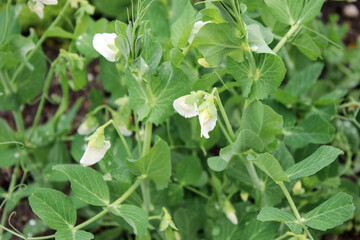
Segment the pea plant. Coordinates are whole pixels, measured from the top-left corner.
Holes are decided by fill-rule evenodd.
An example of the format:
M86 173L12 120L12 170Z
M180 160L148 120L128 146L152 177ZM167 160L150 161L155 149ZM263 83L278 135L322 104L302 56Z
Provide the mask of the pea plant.
M348 27L338 24L335 14L327 24L317 19L325 0L213 0L195 3L187 0L99 1L73 0L37 0L17 1L7 0L0 15L0 109L14 117L0 119L0 167L12 171L7 189L0 188L1 208L0 238L75 240L102 239L164 239L315 240L325 236L360 231L360 206L358 173L360 169L359 109L360 45L350 48L341 43ZM20 229L13 219L22 214L17 206L28 204L35 215ZM62 45L53 58L45 51L55 39ZM48 105L57 106L51 117L44 118ZM30 122L26 120L25 113L30 108L35 110ZM99 75L87 74L92 65L99 70ZM75 100L72 94L88 92ZM57 86L59 94L51 94L51 89ZM8 126L14 118L15 128Z

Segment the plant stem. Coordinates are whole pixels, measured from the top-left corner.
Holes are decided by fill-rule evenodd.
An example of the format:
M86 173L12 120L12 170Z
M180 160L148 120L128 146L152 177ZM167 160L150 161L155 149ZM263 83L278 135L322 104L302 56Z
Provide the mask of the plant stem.
M10 199L12 194L14 190L20 168L20 164L21 163L17 162L14 168L10 182L7 195L4 201L6 201L4 207L1 219L1 221L0 225L4 227L5 223L8 213L7 208L7 200ZM0 239L2 239L3 233L3 228L0 228Z
M35 54L39 47L40 47L47 37L47 35L48 31L56 26L59 22L63 16L70 5L70 0L66 0L66 1L62 9L58 15L52 23L43 34L39 40L37 42L34 49L26 56L26 60L21 63L17 68L11 80L12 84L13 83L17 80L17 78L22 71L25 66L25 62L29 61L34 54Z
M4 43L7 36L8 31L9 27L10 19L10 9L12 1L13 0L9 0L7 1L6 10L6 17L5 28L3 34L3 36L0 42L0 46Z
M274 53L277 53L282 47L290 38L298 29L300 26L300 22L297 22L295 25L291 26L291 27L287 33L286 34L275 47L273 50Z
M217 120L217 121L219 124L220 128L228 142L231 144L234 142L232 138L230 136L224 125L220 119Z
M146 212L149 212L151 208L151 199L149 186L148 181L143 181L141 184L142 195L144 203L144 208ZM145 136L142 154L142 158L143 157L149 152L151 143L152 131L152 124L151 122L147 122L145 126Z
M14 113L13 114L15 121L17 129L17 131L21 133L22 136L25 130L24 122L21 114L20 110L16 110L12 112Z
M129 157L133 159L133 156L131 151L123 135L120 130L115 124L113 121L112 124L113 125L121 140Z
M110 205L111 206L116 206L120 204L130 196L137 188L146 178L148 176L144 175L142 175L137 178L137 180L132 185L123 195Z
M145 126L145 136L143 148L142 155L142 157L146 155L149 152L150 148L152 132L152 124L151 122L147 122Z
M115 207L120 204L130 196L137 188L140 184L146 177L146 176L141 175L143 176L138 177L137 179L124 194L106 208L93 217L82 223L73 228L76 230L79 230L96 221L109 212L109 207Z
M183 187L193 192L206 199L210 199L211 198L204 193L190 186L183 185Z
M314 240L314 239L306 226L302 223L302 219L298 211L292 198L287 189L282 181L278 183L285 196L288 201L291 208L298 222L302 227L306 233L310 240Z
M252 161L248 161L246 158L245 160L248 164L248 173L249 173L252 180L258 190L261 190L262 189L262 185L259 179L255 169L254 165Z
M53 74L55 69L54 68L57 62L57 60L55 60L51 65L44 84L41 98L35 117L35 119L32 126L29 137L29 141L30 141L35 129L37 126L39 122L41 115L45 102L47 95L49 91L50 86Z
M235 133L234 132L231 126L230 122L228 118L225 110L223 106L218 92L216 88L215 92L216 98L220 111L225 122L225 124L228 130L230 136L233 141L236 139Z

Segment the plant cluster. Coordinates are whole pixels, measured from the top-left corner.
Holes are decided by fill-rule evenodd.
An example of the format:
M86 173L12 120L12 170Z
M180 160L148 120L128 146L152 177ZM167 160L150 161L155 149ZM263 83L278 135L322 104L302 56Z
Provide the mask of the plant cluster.
M292 240L319 239L325 234L339 235L346 231L360 232L360 213L359 182L356 175L360 169L359 109L360 44L349 49L341 41L347 31L346 25L338 25L334 15L326 25L316 18L325 0L212 0L192 4L190 0L140 0L125 7L116 1L95 1L93 5L86 0L29 0L25 2L8 0L0 15L0 63L0 110L12 112L16 125L16 132L0 117L0 168L13 168L8 190L0 189L1 207L0 239L9 239L13 235L23 239L89 240L94 239L173 239ZM85 88L91 81L86 68L98 58L100 74L94 81L103 83L104 92L92 87L88 99L81 98L70 103L70 95ZM26 201L39 219L31 219L21 232L11 224L14 209ZM41 37L31 27L28 35L21 34L21 26L27 26L28 18L50 19L51 10L56 16L46 28L40 25ZM55 59L49 60L42 47L47 39L60 39L63 45ZM30 126L24 124L23 109L36 103L37 109ZM58 105L56 113L46 121L40 121L47 101ZM78 113L84 101L90 106L81 124L76 124ZM61 97L48 94L55 80L61 89ZM123 20L95 19L94 11ZM48 229L54 230L54 234L34 238ZM120 6L121 12L114 11Z

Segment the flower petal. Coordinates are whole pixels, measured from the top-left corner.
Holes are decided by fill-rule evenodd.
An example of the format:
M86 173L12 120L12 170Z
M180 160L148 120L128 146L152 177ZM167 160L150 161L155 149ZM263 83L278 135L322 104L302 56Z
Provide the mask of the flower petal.
M201 128L201 136L204 136L205 138L209 138L209 134L208 133L214 129L216 125L217 117L217 115L215 111L215 116L211 116L208 110L206 109L199 113L199 120Z
M44 16L44 5L40 2L31 2L29 1L28 3L29 9L33 12L38 15L38 17L42 19Z
M119 126L118 127L118 128L120 131L122 135L126 136L130 136L132 135L132 131L129 130L126 125L121 125Z
M92 165L98 162L103 158L107 151L111 146L110 141L104 141L104 144L102 148L101 149L91 144L88 145L85 152L80 161L80 162L84 167Z
M37 0L37 2L40 2L44 4L45 5L57 5L58 4L58 0Z
M115 46L115 39L118 36L114 33L96 33L93 39L93 45L94 49L107 59L107 60L111 62L115 62L117 60L116 57L118 51L114 50ZM113 48L108 47L110 46L114 46Z
M211 21L202 22L204 21L198 21L194 23L190 36L188 39L188 43L191 44L193 40L195 37L195 36L200 30L203 26L210 22Z
M192 104L186 104L185 101L187 95L179 98L174 101L173 104L174 109L181 115L186 118L190 118L198 115L198 111L196 103Z

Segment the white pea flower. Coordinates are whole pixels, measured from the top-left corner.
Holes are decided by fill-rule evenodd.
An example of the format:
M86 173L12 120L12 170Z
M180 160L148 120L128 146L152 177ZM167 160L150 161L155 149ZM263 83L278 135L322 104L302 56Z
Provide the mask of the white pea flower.
M176 111L181 115L186 118L190 118L198 115L198 109L196 103L190 104L186 103L186 98L190 95L186 95L177 99L173 102L173 106Z
M80 161L81 164L85 167L92 165L100 161L105 155L107 151L111 146L110 141L105 141L103 142L103 146L102 148L98 148L95 144L91 144L91 142L89 142L85 152Z
M115 44L115 39L118 35L114 33L96 33L93 39L93 45L94 49L107 59L108 61L113 62L117 61L118 59L119 51Z
M236 214L236 212L234 208L231 203L227 200L226 199L225 204L223 210L227 217L232 223L232 224L236 225L238 224L238 220Z
M132 135L132 131L128 129L126 125L119 125L118 128L120 131L122 135L126 136L130 136Z
M87 135L94 132L98 126L98 123L94 117L88 117L79 127L77 130L77 133L81 135Z
M106 141L105 139L104 132L104 127L101 127L97 129L97 131L88 138L89 142L85 151L80 161L80 162L84 167L92 165L100 161L105 155L107 151L111 146L110 141Z
M211 21L202 22L204 21L198 21L196 22L195 22L190 35L188 39L188 43L191 44L193 40L195 37L195 36L200 30L203 26L210 22Z
M44 5L56 5L58 4L58 0L31 0L33 1L28 1L28 6L31 11L35 13L42 19L44 16Z
M206 138L210 138L208 133L214 129L216 124L217 118L217 113L216 108L214 102L214 96L210 95L204 97L204 92L191 93L193 94L183 96L177 99L173 102L173 106L176 111L181 115L186 118L190 118L198 115L201 128L201 136L204 136Z
M205 138L209 138L209 134L208 133L214 129L216 125L217 118L217 114L216 112L211 114L208 108L207 108L199 112L199 120L201 128L201 136L204 136Z

